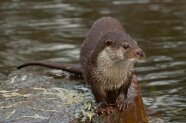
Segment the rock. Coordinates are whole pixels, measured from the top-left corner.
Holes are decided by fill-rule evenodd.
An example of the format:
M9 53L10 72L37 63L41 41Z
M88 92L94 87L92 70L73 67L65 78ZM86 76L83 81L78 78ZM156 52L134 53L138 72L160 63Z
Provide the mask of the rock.
M140 88L139 84L136 79L136 76L134 76L131 86L129 89L129 107L124 112L118 111L118 109L114 107L114 111L109 115L105 115L99 116L93 112L96 105L92 94L89 88L89 86L80 81L75 81L63 78L64 79L56 79L50 76L36 73L30 73L22 71L17 71L10 74L7 81L1 81L0 100L0 122L10 122L15 123L19 122L24 123L48 122L52 123L56 123L87 122L97 123L101 122L120 123L147 123L147 118L144 109L142 98L140 94Z

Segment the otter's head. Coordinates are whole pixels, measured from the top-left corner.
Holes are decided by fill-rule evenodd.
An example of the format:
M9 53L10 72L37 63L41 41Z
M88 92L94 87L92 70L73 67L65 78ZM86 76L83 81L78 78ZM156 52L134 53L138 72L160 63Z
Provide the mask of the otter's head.
M102 38L100 39L102 46L102 52L101 50L98 56L99 60L101 60L101 62L106 61L103 59L107 59L107 61L111 61L111 63L117 63L115 64L122 63L128 63L132 66L135 62L140 60L144 58L144 54L142 50L139 47L136 41L133 39L127 34L123 32L109 32L102 36Z

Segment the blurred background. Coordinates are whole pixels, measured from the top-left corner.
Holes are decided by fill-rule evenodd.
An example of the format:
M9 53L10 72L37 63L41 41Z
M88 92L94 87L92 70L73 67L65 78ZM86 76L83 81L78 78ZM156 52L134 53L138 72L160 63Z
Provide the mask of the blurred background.
M186 40L186 0L111 0L93 0L95 1L87 0L5 0L1 0L0 3L0 81L4 81L11 72L16 70L15 67L23 63L30 61L45 60L57 62L75 63L79 61L79 52L82 41L83 42L86 32L88 31L95 20L103 16L111 16L117 18L124 26L127 32L135 39L146 54L146 58L144 63L136 65L136 73L141 84L143 98L148 115L151 116L161 118L165 122L182 123L186 123ZM29 68L30 71L43 71L47 68L34 67L36 68Z

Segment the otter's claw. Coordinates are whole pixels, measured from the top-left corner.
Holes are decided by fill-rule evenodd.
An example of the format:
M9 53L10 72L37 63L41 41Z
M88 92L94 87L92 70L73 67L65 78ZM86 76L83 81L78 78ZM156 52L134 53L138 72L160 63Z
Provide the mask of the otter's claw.
M123 111L128 107L127 98L122 94L120 94L117 99L116 101L117 107L120 108L118 109Z
M97 107L96 110L97 114L101 115L102 114L109 114L113 111L112 107L111 107L105 102L100 102Z

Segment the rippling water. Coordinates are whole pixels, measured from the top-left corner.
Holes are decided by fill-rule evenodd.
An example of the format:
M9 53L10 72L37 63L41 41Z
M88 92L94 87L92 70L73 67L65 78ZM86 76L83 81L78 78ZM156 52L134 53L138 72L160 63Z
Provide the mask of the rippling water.
M144 100L149 116L156 117L162 119L166 122L182 123L186 122L186 83L185 85L186 77L186 0L181 0L177 1L173 0L117 0L109 1L105 0L95 1L79 1L79 2L71 0L37 0L33 1L25 0L14 0L10 1L0 1L0 79L4 80L11 71L15 70L15 66L28 61L35 60L45 60L69 62L77 62L79 58L79 49L82 42L87 31L96 19L103 16L112 16L118 18L124 25L128 33L137 40L139 44L146 54L146 61L136 66L136 72L141 83ZM35 69L40 71L40 67Z

